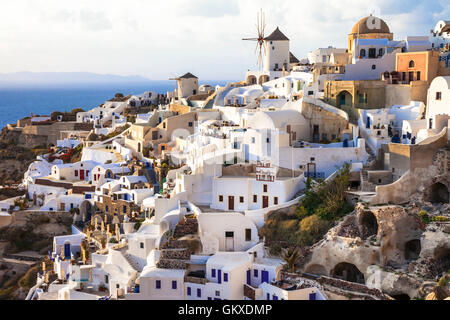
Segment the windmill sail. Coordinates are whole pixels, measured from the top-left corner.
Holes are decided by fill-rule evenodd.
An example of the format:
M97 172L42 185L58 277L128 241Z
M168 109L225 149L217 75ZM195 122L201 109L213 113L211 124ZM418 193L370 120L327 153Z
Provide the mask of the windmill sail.
M257 38L245 38L241 40L248 41L255 41L257 42L255 50L255 54L257 55L257 63L260 68L262 65L263 57L266 53L266 49L264 45L264 38L265 38L264 34L266 25L265 20L265 15L261 8L261 11L257 13L257 21L256 25L257 33Z

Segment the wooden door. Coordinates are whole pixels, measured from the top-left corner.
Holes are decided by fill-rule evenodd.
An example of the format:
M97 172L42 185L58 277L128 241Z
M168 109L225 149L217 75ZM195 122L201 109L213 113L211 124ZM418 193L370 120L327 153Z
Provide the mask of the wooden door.
M234 209L234 196L229 196L228 199L228 209L229 211L233 211Z
M269 207L269 200L268 196L263 196L263 208L265 208Z
M85 174L84 170L80 170L80 180L84 180L85 176Z

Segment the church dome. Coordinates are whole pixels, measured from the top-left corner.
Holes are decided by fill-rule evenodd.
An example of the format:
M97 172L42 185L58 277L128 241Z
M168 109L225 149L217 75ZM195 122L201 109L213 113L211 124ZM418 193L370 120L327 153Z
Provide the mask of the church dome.
M384 33L390 33L390 30L386 22L381 19L371 15L360 20L353 26L351 33L353 34L357 34Z

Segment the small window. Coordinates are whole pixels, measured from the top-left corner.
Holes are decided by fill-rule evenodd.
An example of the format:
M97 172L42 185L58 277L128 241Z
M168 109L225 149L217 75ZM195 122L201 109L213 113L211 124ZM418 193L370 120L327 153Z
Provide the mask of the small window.
M116 289L119 289L120 287L120 285L118 284L116 284Z
M265 184L263 186L263 192L268 192L268 186L269 185Z
M365 49L361 49L360 52L360 57L362 58L366 56L366 50Z
M258 269L254 269L254 277L257 278L258 278Z
M409 68L414 68L415 67L415 63L412 59L409 63Z
M75 177L79 176L78 175L78 170L75 170ZM56 175L56 172L55 173Z
M190 296L191 296L191 287L187 287L187 295Z
M220 291L215 291L215 296L219 297L220 295Z
M177 289L177 281L172 281L172 289L175 290Z
M219 195L219 202L223 202L224 198L223 200L223 195Z
M247 241L251 241L251 233L252 235L251 229L245 229L245 240Z
M419 81L421 80L421 73L422 72L418 71L417 72L416 80Z
M211 271L211 275L214 279L216 276L216 269L212 269Z
M268 143L270 143L270 138L267 138L266 141Z
M441 100L442 98L442 92L436 92L436 100Z
M253 202L256 203L257 203L257 200L258 196L257 195L253 195Z
M156 289L161 289L161 281L160 280L156 280Z
M252 139L252 144L255 144L255 137L252 137L251 141Z
M274 205L278 205L278 197L274 197Z
M223 277L224 281L224 282L228 282L228 273L224 273L224 279Z
M375 70L376 69L376 65L372 65L372 70Z
M188 125L189 127L193 127L193 122L189 122Z
M244 197L240 196L239 199L240 203L244 203Z
M201 297L201 289L199 288L197 288L197 297Z
M144 244L142 241L140 244L140 248L143 249L144 248Z

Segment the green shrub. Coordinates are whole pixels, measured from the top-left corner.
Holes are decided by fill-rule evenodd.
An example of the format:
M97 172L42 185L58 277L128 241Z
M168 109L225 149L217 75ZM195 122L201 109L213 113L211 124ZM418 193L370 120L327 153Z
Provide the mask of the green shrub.
M428 211L422 210L418 213L418 215L419 217L425 225L431 222L431 220L427 212Z

